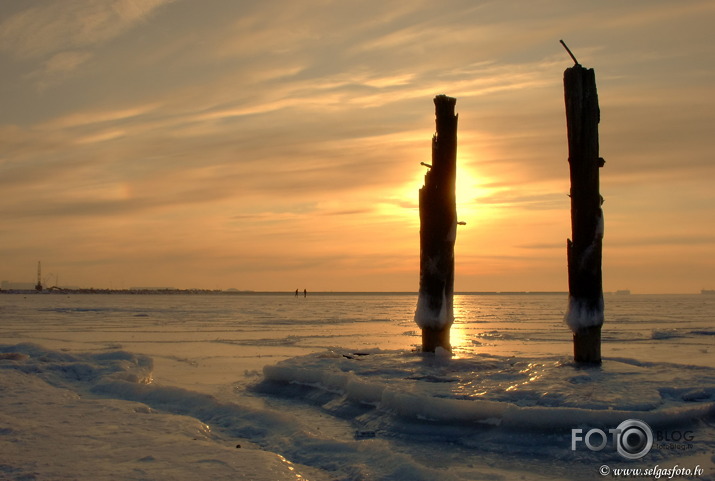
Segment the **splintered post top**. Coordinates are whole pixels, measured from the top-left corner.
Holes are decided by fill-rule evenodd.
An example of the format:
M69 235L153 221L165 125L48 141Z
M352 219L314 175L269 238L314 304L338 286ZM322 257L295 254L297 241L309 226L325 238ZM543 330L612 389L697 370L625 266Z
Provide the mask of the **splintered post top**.
M436 120L436 132L433 138L432 167L431 173L438 178L445 178L449 179L446 185L454 185L456 173L456 163L457 125L458 117L455 113L456 98L449 97L445 95L439 95L434 98Z

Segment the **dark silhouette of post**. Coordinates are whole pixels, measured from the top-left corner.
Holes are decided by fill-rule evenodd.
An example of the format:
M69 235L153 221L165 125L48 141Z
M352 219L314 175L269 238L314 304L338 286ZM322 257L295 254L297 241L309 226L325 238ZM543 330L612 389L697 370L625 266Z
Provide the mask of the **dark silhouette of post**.
M571 206L572 237L567 243L569 302L566 321L573 333L575 361L583 363L601 363L601 327L604 321L604 304L602 284L602 243L604 228L602 207L603 200L599 191L599 169L606 163L599 155L598 125L600 121L600 115L594 70L585 68L576 62L572 54L575 64L564 71L564 84L571 188L570 192Z
M451 352L450 330L453 320L454 263L454 248L456 237L457 218L456 211L456 168L457 124L458 116L454 114L456 99L443 95L434 98L436 117L436 132L432 139L432 165L424 164L429 169L425 176L425 182L419 193L420 231L420 285L415 320L422 330L422 352L434 352L439 346Z

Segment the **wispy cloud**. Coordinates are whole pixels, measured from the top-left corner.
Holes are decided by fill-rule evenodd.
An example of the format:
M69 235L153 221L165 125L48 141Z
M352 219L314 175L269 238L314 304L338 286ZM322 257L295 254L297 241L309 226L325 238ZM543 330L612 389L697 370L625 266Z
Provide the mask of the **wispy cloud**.
M13 229L4 228L2 252L13 252L9 278L42 251L86 274L87 282L102 278L100 266L110 263L125 276L148 275L147 264L156 284L220 283L245 288L268 288L281 276L339 278L346 288L366 288L371 274L399 291L413 289L418 227L416 197L424 173L418 162L429 160L434 121L432 98L441 92L458 98L460 171L470 183L461 195L460 213L469 223L458 236L462 289L492 289L488 282L521 282L520 289L563 288L562 253L556 247L568 236L568 170L561 76L570 61L557 42L564 37L585 66L595 67L601 104L601 153L607 162L601 173L610 249L662 249L675 257L678 243L703 247L713 234L706 220L711 202L713 166L708 127L713 124L712 67L701 60L711 55L712 2L690 0L675 7L671 2L585 4L556 0L525 1L516 8L503 2L448 1L296 2L276 0L254 3L214 0L205 2L68 0L0 4L0 56L6 68L0 82L0 185L5 193L0 212ZM657 245L632 233L646 229L656 239L674 239ZM686 260L699 277L705 276L696 261Z
M60 52L70 52L96 46L121 34L139 22L143 21L157 8L174 0L68 0L61 2L36 2L34 6L15 13L0 23L0 42L1 48L20 58L31 58L42 57Z
M67 0L62 2L35 2L31 7L8 15L0 24L0 49L19 62L37 61L36 67L25 75L41 91L64 80L80 67L92 58L97 47L106 43L132 29L135 25L144 21L158 8L175 0Z

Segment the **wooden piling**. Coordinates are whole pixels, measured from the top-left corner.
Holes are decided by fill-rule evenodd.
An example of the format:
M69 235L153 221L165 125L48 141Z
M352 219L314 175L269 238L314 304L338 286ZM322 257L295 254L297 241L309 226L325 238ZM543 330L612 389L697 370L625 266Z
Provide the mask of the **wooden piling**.
M598 125L600 116L594 70L585 68L577 63L564 71L564 84L571 188L570 192L571 204L572 237L567 243L569 302L566 320L573 333L575 362L584 363L601 363L601 327L604 321L604 304L602 284L602 244L604 225L602 206L603 200L599 191L599 169L606 163L599 155Z
M456 212L456 168L457 124L458 116L454 114L456 99L443 95L434 98L436 117L436 132L432 139L432 165L422 164L429 168L425 176L425 183L419 192L420 230L420 285L415 320L422 330L422 352L433 352L439 347L452 351L449 334L453 319L454 264L454 246L456 238L457 217Z

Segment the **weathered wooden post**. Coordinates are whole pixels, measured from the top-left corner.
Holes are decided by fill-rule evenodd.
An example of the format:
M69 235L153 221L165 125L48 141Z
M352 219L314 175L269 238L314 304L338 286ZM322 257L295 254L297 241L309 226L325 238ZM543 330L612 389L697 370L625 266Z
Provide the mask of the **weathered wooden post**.
M451 352L450 329L454 319L453 310L454 270L454 248L456 237L457 218L456 209L456 166L457 124L458 116L454 114L456 99L443 95L434 98L436 117L436 132L432 139L432 166L425 164L429 169L425 176L425 182L419 193L420 229L420 286L415 317L415 321L422 330L422 352L434 352L439 346Z
M572 239L567 240L569 299L566 321L573 333L575 361L583 363L601 363L601 328L604 321L604 304L602 284L602 242L604 230L604 221L602 207L603 200L599 191L599 169L606 163L599 155L598 126L600 115L594 70L582 67L562 41L562 43L576 64L564 71L564 84L571 188L570 192L571 204Z

